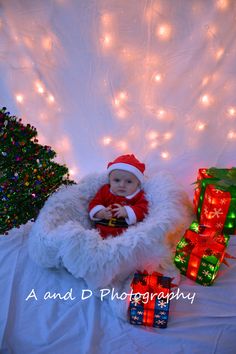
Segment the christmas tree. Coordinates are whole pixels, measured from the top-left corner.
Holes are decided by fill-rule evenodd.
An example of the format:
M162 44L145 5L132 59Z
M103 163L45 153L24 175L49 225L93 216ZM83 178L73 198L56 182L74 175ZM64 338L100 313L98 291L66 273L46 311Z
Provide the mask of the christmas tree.
M21 120L7 112L5 107L0 110L0 234L7 234L7 231L14 227L18 227L22 224L24 224L29 220L34 221L47 198L62 184L73 184L74 182L69 180L68 168L64 165L60 165L52 160L55 158L56 154L49 146L43 146L38 143L36 129L29 124L24 125Z

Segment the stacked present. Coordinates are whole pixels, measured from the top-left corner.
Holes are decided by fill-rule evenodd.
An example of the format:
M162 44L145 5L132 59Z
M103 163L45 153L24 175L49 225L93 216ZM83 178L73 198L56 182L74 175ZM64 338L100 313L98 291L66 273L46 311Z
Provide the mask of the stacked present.
M177 246L175 259L175 263L182 273L191 279L203 285L210 285L213 281L218 271L219 267L225 256L225 251L230 237L226 234L219 234L212 229L200 226L197 222L193 222L180 241Z
M201 225L207 226L216 230L224 232L228 234L234 234L236 230L236 168L228 170L226 169L218 169L212 168L208 170L204 169L199 170L197 185L194 198L194 206L197 217Z
M225 257L233 258L226 253L226 249L229 241L230 234L236 234L236 168L228 169L221 169L211 168L209 169L200 169L198 174L197 185L194 197L194 205L196 216L198 221L194 221L186 231L184 235L177 245L174 262L182 274L203 285L211 285L215 278L222 262L226 263ZM145 273L135 273L131 286L132 292L129 309L130 323L133 324L150 326L162 328L166 328L168 319L171 282L172 279L156 272L151 274Z
M166 328L168 319L169 309L169 299L170 289L172 285L171 282L172 279L161 274L156 272L149 274L146 272L141 273L135 273L133 280L131 284L132 292L130 304L129 308L130 322L132 324L142 325L162 328Z
M226 256L230 257L225 251L231 234L234 234L236 230L236 168L228 169L221 169L211 168L209 169L200 169L198 174L197 185L194 197L194 206L198 222L193 222L177 245L174 262L179 269L181 273L203 285L211 285L216 277L219 267Z

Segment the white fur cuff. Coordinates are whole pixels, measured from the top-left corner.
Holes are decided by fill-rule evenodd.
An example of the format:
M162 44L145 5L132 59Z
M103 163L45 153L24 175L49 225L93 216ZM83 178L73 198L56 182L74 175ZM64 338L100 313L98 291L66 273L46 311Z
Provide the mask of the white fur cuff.
M131 225L136 223L137 221L136 215L132 208L128 206L124 206L124 207L126 210L128 217L129 218L125 218L126 221L128 225Z
M100 220L99 218L95 218L94 215L98 212L103 209L104 209L106 208L102 205L97 205L91 209L89 215L91 220Z

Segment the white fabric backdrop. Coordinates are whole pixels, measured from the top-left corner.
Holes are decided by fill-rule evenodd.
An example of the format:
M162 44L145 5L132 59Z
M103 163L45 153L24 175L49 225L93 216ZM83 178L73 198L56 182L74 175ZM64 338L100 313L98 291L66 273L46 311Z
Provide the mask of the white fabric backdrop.
M236 99L235 95L236 51L236 2L228 0L156 0L44 0L40 1L22 0L0 1L0 102L15 114L37 127L41 144L51 145L57 152L59 161L67 164L74 180L90 172L104 170L106 163L120 153L133 152L147 163L148 173L165 168L172 170L186 186L186 190L192 193L191 182L195 180L197 169L202 166L236 166L235 150L236 146Z

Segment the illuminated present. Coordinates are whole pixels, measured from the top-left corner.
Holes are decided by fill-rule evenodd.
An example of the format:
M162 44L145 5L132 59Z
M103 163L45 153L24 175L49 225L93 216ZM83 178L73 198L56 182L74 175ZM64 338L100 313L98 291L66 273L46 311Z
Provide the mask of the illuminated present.
M169 296L171 285L171 278L163 276L162 274L155 272L151 274L145 273L135 273L133 280L131 284L132 290L132 294L130 303L129 307L130 321L131 324L149 326L162 328L166 328L167 326L169 311Z
M216 277L220 265L224 259L226 247L227 247L230 236L225 234L217 234L214 230L200 226L197 222L193 222L177 245L175 257L174 261L176 265L180 270L180 272L198 283L205 285L211 285Z
M197 186L194 197L194 206L197 217L201 225L213 228L216 230L229 234L236 234L236 168L228 169L216 169L212 168L208 170L200 168L197 181Z

